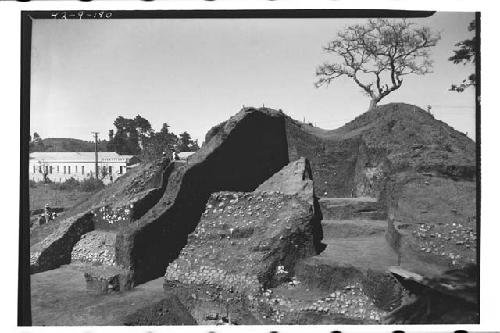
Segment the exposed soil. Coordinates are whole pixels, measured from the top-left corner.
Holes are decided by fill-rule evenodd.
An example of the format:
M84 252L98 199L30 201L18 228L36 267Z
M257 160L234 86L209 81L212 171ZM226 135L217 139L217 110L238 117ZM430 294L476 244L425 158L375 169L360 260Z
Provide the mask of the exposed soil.
M162 286L163 279L154 280L137 287L130 291L124 293L116 292L104 295L96 295L93 290L87 290L82 268L77 266L70 265L31 275L31 292L32 322L34 326L72 326L123 325L127 322L126 317L141 309L165 298Z
M52 268L68 263L73 251L74 260L114 266L124 271L127 278L141 301L137 308L117 309L106 317L82 308L94 304L101 312L106 303L124 307L117 295L128 296L112 292L100 299L83 296L73 268L63 268L33 275L54 279L50 283L35 279L36 302L43 305L42 295L52 292L47 309L36 305L43 322L83 322L86 315L98 325L113 323L146 324L191 322L185 308L198 324L328 323L347 324L380 323L386 314L400 304L404 289L386 272L389 267L397 265L426 276L437 276L450 267L460 267L476 261L476 167L474 142L418 107L405 104L390 104L375 108L336 130L324 130L300 123L275 110L246 108L230 119L209 131L205 145L185 162L166 164L161 161L142 165L65 213L64 218L91 212L92 221L83 228L68 226L68 219L59 218L33 232L31 238L32 250L50 247L54 258L64 258L42 267ZM299 175L302 179L290 187L285 177L269 178L285 166L301 157L307 158L307 171ZM148 283L167 271L165 289L178 298L159 296L146 301ZM301 191L309 191L306 199L285 193L298 184ZM259 194L251 191L268 186L280 189ZM300 224L304 221L319 221L323 215L323 224ZM318 203L313 193L311 177L315 193L322 197ZM168 308L177 308L175 315L167 312Z
M396 174L392 181L394 185L391 192L392 200L387 201L391 225L388 231L399 234L391 242L394 247L398 249L407 260L416 260L410 257L414 257L429 264L436 264L441 266L443 270L460 267L476 262L477 231L476 214L476 182L437 177L427 176L410 172Z

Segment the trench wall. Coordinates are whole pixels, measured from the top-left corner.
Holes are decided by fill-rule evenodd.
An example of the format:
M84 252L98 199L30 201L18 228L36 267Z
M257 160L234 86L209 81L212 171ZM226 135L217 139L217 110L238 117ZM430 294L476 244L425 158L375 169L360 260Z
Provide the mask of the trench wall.
M356 136L348 138L322 138L307 132L294 120L287 118L286 130L290 161L304 156L310 161L317 195L321 197L378 197L384 186L386 177L390 167L386 149L368 147L361 136Z
M31 274L56 268L60 266L71 262L71 251L82 235L94 230L93 214L87 213L85 214L80 214L62 221L58 229L48 237L30 248L30 270Z
M206 203L211 193L221 191L252 191L288 163L288 147L286 138L284 117L280 114L270 114L253 110L237 114L239 118L224 124L224 128L219 130L208 144L189 159L184 167L174 171L169 178L165 193L156 205L137 222L137 227L126 230L118 235L116 249L118 265L132 270L135 284L140 283L162 276L168 264L176 258L186 243L188 234L194 230L205 208Z

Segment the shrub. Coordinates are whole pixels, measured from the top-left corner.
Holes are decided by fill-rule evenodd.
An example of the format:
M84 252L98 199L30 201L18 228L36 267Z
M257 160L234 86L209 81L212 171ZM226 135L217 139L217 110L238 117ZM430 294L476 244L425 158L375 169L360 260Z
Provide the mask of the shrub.
M101 189L105 186L101 179L97 179L92 177L84 180L81 182L80 187L81 191L87 192L91 192L96 191Z
M65 191L68 191L77 189L81 184L79 181L72 177L62 183L56 184L54 184L54 187L57 189Z

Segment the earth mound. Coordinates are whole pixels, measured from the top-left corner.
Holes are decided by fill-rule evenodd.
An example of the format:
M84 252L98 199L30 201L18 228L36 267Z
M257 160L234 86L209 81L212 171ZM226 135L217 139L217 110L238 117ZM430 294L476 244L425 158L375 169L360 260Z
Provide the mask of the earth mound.
M61 258L48 265L35 264L42 270L69 263L73 249L82 235L93 230L114 233L114 257L113 264L129 272L134 284L139 284L164 275L169 264L176 260L188 241L188 237L197 227L213 194L226 191L238 193L254 191L273 175L289 163L303 157L309 161L315 192L322 197L321 204L332 219L358 218L387 219L387 240L398 253L408 269L427 275L426 262L444 269L462 266L475 261L476 250L475 209L476 192L475 179L476 166L474 142L416 106L398 103L380 106L363 114L339 129L324 130L293 120L282 112L265 108L245 108L227 121L212 128L203 147L183 163L164 164L160 162L142 165L71 211L64 214L65 218L43 227L32 236L32 256ZM74 233L56 231L61 227L77 223L79 214L91 214L89 226ZM284 192L288 190L280 179L274 183ZM320 212L319 202L313 201L314 210ZM277 202L286 195L275 193ZM50 255L42 254L50 248Z

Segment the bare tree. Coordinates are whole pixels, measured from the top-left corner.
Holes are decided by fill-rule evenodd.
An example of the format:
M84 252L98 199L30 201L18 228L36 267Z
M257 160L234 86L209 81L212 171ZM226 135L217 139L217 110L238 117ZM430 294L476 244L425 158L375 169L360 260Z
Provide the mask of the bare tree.
M400 88L403 82L403 77L410 74L423 75L431 72L432 64L430 58L429 49L437 44L440 35L431 31L428 27L418 27L414 24L405 20L372 19L363 25L358 24L347 27L344 31L339 32L336 39L330 42L323 48L327 52L339 56L340 63L325 63L317 68L316 73L318 79L315 83L316 87L330 84L332 80L344 76L351 78L361 88L363 92L371 98L370 109L376 106L379 101L392 92Z

